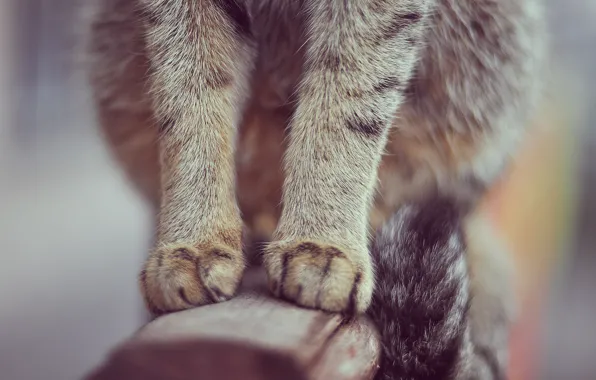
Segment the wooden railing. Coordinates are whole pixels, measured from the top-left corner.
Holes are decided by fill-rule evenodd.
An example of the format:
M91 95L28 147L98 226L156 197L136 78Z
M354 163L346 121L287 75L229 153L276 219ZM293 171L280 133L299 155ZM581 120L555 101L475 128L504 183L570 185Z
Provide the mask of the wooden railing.
M365 318L348 320L340 316L302 308L271 298L266 291L264 274L255 268L247 271L240 295L227 302L162 316L144 327L128 341L115 349L103 365L88 376L86 380L212 380L359 380L372 379L378 367L379 346L374 327Z

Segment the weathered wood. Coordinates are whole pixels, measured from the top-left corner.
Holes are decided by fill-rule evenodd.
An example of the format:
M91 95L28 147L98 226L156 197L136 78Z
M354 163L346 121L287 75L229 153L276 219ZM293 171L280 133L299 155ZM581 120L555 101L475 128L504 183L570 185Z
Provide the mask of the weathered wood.
M264 288L263 272L252 270L246 274L242 293L231 301L167 315L157 319L144 327L128 342L116 349L106 363L89 376L88 380L142 379L195 380L271 380L275 379L300 380L359 380L372 379L377 368L379 347L374 328L365 318L347 321L339 316L300 308L269 297Z

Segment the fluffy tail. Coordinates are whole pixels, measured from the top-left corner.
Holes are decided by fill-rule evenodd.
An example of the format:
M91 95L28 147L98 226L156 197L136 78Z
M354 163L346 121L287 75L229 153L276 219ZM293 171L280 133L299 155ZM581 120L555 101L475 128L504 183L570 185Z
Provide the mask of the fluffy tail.
M403 206L382 229L376 237L372 251L376 262L377 286L369 314L381 332L383 346L381 367L377 375L376 380L426 380L461 379L469 366L468 356L472 350L468 322L469 300L469 284L464 241L461 225L464 214L456 202L445 199L436 199L417 205Z

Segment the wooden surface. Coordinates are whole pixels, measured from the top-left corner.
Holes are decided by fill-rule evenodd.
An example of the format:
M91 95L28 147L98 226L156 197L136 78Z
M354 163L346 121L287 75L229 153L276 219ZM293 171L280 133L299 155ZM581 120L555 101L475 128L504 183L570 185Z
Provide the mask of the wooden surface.
M173 380L201 379L234 380L238 379L249 380L281 379L294 380L357 380L372 379L376 371L379 348L374 328L366 319L346 320L339 316L301 308L270 298L264 287L264 277L261 271L253 269L246 274L242 293L233 300L220 304L206 306L161 317L142 328L133 338L116 349L104 364L89 376L87 380L139 379L150 380L164 379Z

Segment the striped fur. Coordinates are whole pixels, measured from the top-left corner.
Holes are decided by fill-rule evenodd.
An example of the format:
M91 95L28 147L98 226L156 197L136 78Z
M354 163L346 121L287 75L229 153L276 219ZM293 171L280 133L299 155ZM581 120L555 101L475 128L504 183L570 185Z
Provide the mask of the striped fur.
M471 308L475 296L485 297L480 288L474 295L470 282L466 237L464 231L465 210L455 201L445 198L434 198L424 202L403 206L377 234L372 249L376 267L377 283L369 313L374 322L380 327L382 339L382 364L377 376L377 380L451 380L460 379L497 380L504 379L505 363L497 357L498 352L506 350L508 318L505 299L494 298L495 316L501 315L504 319L482 327L488 331L479 331L471 324L476 311ZM499 336L488 345L480 340L478 335L488 335L490 331L497 331ZM475 323L480 323L481 316L475 316ZM507 281L503 276L499 281Z
M398 379L450 379L465 366L465 355L469 348L468 312L470 299L464 239L461 227L460 212L454 204L444 200L435 200L425 204L404 206L382 229L376 238L372 250L376 263L377 285L373 298L373 303L369 312L372 318L382 329L384 355L379 377L383 380Z
M498 379L504 377L511 310L500 263L505 255L479 236L481 222L469 216L477 201L501 174L519 143L539 94L545 49L539 0L88 0L93 11L89 39L90 77L103 130L126 171L157 208L156 243L138 279L148 308L159 314L226 300L235 294L246 264L242 252L243 223L268 241L263 257L273 294L304 306L339 312L364 312L372 302L371 312L384 334L385 350L381 379ZM373 259L369 253L371 228L385 225L374 241Z

